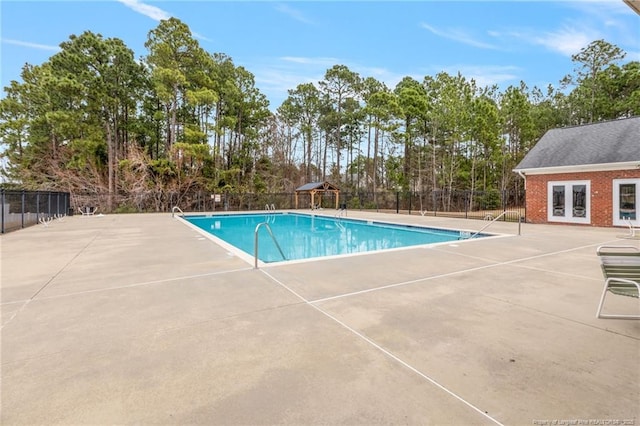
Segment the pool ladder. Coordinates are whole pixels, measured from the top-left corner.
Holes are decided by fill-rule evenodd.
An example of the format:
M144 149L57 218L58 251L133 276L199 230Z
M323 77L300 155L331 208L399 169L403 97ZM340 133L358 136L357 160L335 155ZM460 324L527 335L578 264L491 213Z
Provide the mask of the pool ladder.
M342 209L341 209L335 214L334 218L336 219L334 221L336 226L342 231L346 230L345 229L344 225L341 222L341 218L344 216L346 216L346 210Z
M258 270L258 250L259 244L258 231L263 225L267 230L272 239L280 253L283 259L283 260L287 260L269 225L267 222L262 222L257 225L254 232L254 268Z
M172 218L174 217L175 213L176 210L180 212L182 217L186 216L185 215L183 211L177 206L174 206L172 209Z
M265 210L269 212L275 212L276 209L274 204L273 203L271 204L265 204Z

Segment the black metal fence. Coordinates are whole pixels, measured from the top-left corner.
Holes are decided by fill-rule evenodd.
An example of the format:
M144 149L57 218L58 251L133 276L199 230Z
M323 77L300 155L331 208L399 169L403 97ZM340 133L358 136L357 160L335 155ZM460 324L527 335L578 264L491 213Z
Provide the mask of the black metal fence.
M112 196L110 202L107 195L97 194L70 194L66 192L3 190L1 192L2 211L0 216L1 232L3 233L33 225L44 219L70 214L79 209L90 207L106 213L169 212L175 205L185 212L247 211L264 210L272 205L277 209L296 209L307 210L311 208L310 194L300 193L296 199L295 193L243 194L223 193L219 194L202 191L194 191L186 193L163 193L155 196L151 195L134 203L128 197ZM524 191L449 191L441 190L424 192L381 191L373 192L340 192L338 204L333 194L316 195L314 202L324 209L335 209L337 204L351 210L370 210L382 212L477 219L493 219L505 211L516 212L504 215L503 220L526 220Z
M84 193L75 193L71 195L71 204L75 210L88 207L97 208L99 212L110 213L162 212L170 212L175 205L185 212L234 211L263 210L272 204L278 209L308 209L312 206L309 193L298 193L297 201L295 192L283 193L218 193L199 190L185 192L149 192L137 197L115 194L110 197L106 194ZM525 191L495 191L444 190L419 192L397 191L381 191L371 192L342 190L339 195L339 205L346 204L347 209L360 210L388 211L406 214L415 214L485 219L489 215L508 210L519 211L524 218ZM326 209L337 207L335 195L328 193L315 195L314 203Z
M70 211L70 197L68 192L35 191L13 190L0 189L0 203L2 207L0 214L0 232L4 233L34 225L43 220L67 215Z
M338 204L352 210L370 210L403 214L415 214L476 219L493 219L505 211L514 212L503 216L503 221L526 219L524 192L502 191L452 191L406 192L383 191L375 192L343 192L339 194ZM166 208L169 212L173 205L180 207L184 212L240 211L263 210L272 205L277 209L296 209L296 198L294 193L255 194L212 194L201 192L195 192L179 197L175 195L170 198L178 202ZM336 209L335 195L327 193L320 197L317 193L313 201L324 209ZM297 209L311 209L311 195L302 193L298 197Z

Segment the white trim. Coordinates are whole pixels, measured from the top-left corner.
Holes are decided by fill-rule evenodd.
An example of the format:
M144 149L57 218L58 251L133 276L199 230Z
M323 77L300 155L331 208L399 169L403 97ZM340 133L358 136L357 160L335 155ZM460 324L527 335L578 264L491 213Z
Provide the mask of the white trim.
M595 172L600 171L629 170L640 169L640 161L631 161L629 162L608 163L596 164L575 165L563 166L546 167L523 169L513 169L513 171L519 174L532 175L568 173Z
M640 226L640 178L629 178L625 179L612 179L612 186L613 224L615 226L628 226L630 222L633 226ZM635 184L636 186L635 202L636 216L635 220L620 219L619 215L620 205L620 184Z
M547 222L553 222L564 223L587 224L591 223L590 217L591 203L591 181L587 180L579 181L547 181ZM586 185L584 217L575 217L574 213L573 198L573 187L577 185ZM564 200L564 206L562 210L562 215L554 215L553 196L553 186L563 186L565 191Z

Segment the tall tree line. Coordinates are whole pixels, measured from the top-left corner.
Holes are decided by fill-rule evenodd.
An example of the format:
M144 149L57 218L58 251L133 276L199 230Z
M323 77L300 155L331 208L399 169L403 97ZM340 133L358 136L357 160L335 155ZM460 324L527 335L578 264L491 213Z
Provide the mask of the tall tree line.
M528 87L524 82L501 91L496 87L479 87L474 80L444 72L418 80L406 76L393 89L371 77L362 76L343 65L334 65L317 84L305 83L289 90L289 96L273 113L266 98L255 85L254 75L224 54L205 52L183 22L173 18L161 21L148 35L146 56L136 60L133 52L121 41L87 31L60 44L61 50L41 65L24 65L20 82L12 81L0 103L0 141L8 164L4 174L25 189L56 189L78 194L98 194L105 197L108 211L124 206L145 210L165 209L170 194L186 194L193 191L244 193L289 192L305 182L329 180L346 190L375 192L388 189L426 192L436 190L508 190L523 184L511 171L533 145L550 128L640 115L640 62L624 62L625 52L603 40L596 40L574 55L575 69L561 80L559 88Z

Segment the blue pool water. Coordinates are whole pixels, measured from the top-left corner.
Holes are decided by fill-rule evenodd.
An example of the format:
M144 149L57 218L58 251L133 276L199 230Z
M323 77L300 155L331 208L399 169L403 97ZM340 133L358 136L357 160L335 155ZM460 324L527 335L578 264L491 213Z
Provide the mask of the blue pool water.
M265 226L261 226L258 234L259 240L259 259L264 262L277 262L357 253L460 240L461 235L460 231L412 226L395 225L386 223L291 213L273 213L271 214L239 214L204 216L186 216L185 219L194 225L243 251L249 255L254 257L254 232L259 223L267 222L284 255L284 259Z

